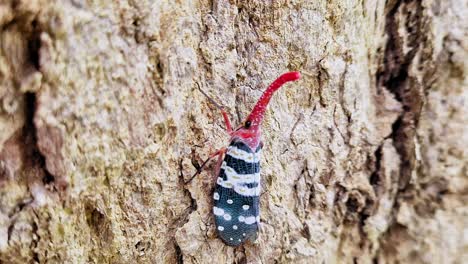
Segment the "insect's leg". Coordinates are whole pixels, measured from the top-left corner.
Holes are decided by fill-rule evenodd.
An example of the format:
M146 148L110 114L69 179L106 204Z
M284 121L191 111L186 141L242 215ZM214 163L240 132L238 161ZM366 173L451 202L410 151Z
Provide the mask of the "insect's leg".
M230 121L228 115L223 106L217 103L203 91L200 87L198 83L196 83L199 89L206 98L220 110L223 116L224 122L226 126L226 129L229 134L231 134L232 130L231 122Z
M223 152L219 154L215 169L213 172L213 178L216 179L220 170L220 168L224 159L224 154L226 153L227 149L228 148L224 148L220 150Z
M221 110L224 120L226 127L227 132L230 134L231 134L233 130L232 131L232 127L228 116L226 110L225 112L224 107L223 107L219 110Z
M208 162L209 161L213 158L217 156L221 156L218 159L218 164L220 159L222 161L223 154L226 152L227 148L222 148L209 156L202 164L195 174L187 181L184 183L186 184L190 183L198 174L200 174L203 169Z
M260 197L264 197L262 196L270 191L268 190L265 186L265 190L266 188L267 190L263 191L260 195Z

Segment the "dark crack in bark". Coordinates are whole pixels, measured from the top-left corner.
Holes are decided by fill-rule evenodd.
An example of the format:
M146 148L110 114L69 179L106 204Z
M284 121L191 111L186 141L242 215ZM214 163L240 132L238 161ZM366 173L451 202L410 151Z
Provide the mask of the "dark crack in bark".
M425 23L423 13L423 7L420 1L411 1L400 1L392 7L386 18L386 31L389 39L385 48L385 54L383 64L383 68L377 73L378 85L379 89L386 89L392 93L398 101L402 103L404 111L393 125L391 135L396 149L402 160L399 184L400 191L408 187L412 172L415 166L415 149L414 138L416 129L421 111L423 100L423 85L414 77L409 72L412 64L418 63L415 59L416 54L422 50L427 37L424 29ZM407 35L405 39L400 33L402 27L405 28ZM407 23L402 24L403 20Z
M431 52L428 46L428 19L425 15L425 8L421 1L411 0L400 0L387 7L386 23L385 28L388 38L385 48L382 66L377 73L377 89L388 89L402 105L403 111L392 125L392 133L387 137L392 139L393 145L401 161L398 179L398 189L392 211L397 213L401 203L401 199L405 199L414 188L411 180L412 174L417 165L415 144L416 131L425 98L425 91L429 89L433 82L419 82L412 69L416 66L422 72L424 79L435 72L433 68L417 57L425 58ZM383 143L375 150L375 168L370 178L370 182L378 196L382 191L380 175ZM375 251L373 261L377 262L383 245L386 251L393 250L392 245L385 246L386 237L391 235L397 229L405 230L407 228L394 221L385 232L379 238L380 247Z
M36 93L25 93L25 109L26 121L24 129L25 141L27 148L26 152L27 152L26 156L30 162L35 163L42 169L43 173L42 182L45 184L49 184L53 183L55 179L53 175L49 173L46 167L46 162L45 158L39 150L37 143L37 132L36 128L34 124L34 114L36 110ZM36 165L31 164L31 168Z
M41 238L40 234L41 224L39 216L32 205L35 200L32 185L41 184L54 191L55 185L55 177L46 169L46 158L39 149L37 128L34 121L37 110L37 94L36 89L40 89L40 83L32 87L28 80L41 70L40 60L41 38L42 30L37 19L37 14L31 11L27 14L16 16L7 24L0 28L0 34L10 35L1 41L1 58L13 73L12 78L12 88L21 102L22 108L18 110L24 118L23 126L15 132L7 142L13 146L17 151L6 149L6 153L0 153L0 158L9 158L17 160L18 168L12 169L6 168L7 177L3 180L14 180L20 185L27 186L27 190L12 211L8 213L9 223L7 229L7 242L10 249L0 253L0 262L9 255L3 255L15 250L19 243L26 243L22 241L11 241L16 236L24 236L24 227L16 227L20 213L33 217L26 220L30 229L26 236L31 236L31 244L24 244L28 252L22 255L24 261L28 260L37 263L41 263L41 256L46 253L38 250L39 242ZM23 218L21 225L25 223Z
M175 239L174 242L174 246L176 261L177 264L182 264L184 263L183 256L182 252L180 247L176 241Z
M192 196L189 189L187 188L186 183L184 178L183 169L182 158L179 162L179 171L178 180L179 184L183 190L186 197L190 198L190 204L178 218L173 222L169 228L169 234L172 238L176 260L177 263L183 263L183 255L182 251L175 238L175 234L177 230L185 225L189 220L190 215L197 210L197 205L196 201Z
M382 144L378 146L378 147L374 153L375 161L374 160L375 166L370 178L370 183L372 186L377 197L379 197L379 193L381 192L381 187L382 181L380 173L381 168L382 156L383 146L383 142Z

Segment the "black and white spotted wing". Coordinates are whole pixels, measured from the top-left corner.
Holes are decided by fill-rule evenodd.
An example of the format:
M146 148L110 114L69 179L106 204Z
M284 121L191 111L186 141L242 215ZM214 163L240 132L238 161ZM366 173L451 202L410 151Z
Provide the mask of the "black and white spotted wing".
M233 141L228 148L218 176L215 191L213 195L214 201L213 214L214 212L216 226L219 236L227 245L236 246L244 242L248 239L252 241L256 239L260 220L259 211L260 181L260 164L261 146L257 147L256 151L252 151L249 146L240 141Z

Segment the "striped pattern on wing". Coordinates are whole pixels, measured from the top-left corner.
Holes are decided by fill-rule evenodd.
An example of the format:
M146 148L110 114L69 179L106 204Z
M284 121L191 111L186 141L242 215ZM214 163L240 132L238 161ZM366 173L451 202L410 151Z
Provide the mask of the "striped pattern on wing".
M217 183L213 196L214 200L214 204L213 211L215 218L216 227L219 235L227 245L236 246L244 242L248 239L252 240L256 239L260 219L259 212L260 178L260 163L261 147L259 146L254 153L247 145L240 141L233 141L228 148L218 176Z

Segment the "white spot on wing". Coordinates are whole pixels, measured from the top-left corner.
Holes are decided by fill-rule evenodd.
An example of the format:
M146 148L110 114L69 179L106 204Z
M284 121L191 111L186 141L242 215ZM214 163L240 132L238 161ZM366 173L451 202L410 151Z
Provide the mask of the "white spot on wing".
M233 200L229 199L227 201L228 204L233 204Z
M217 184L222 185L224 181L223 180L221 177L218 177L217 180Z
M245 218L245 223L249 225L254 223L256 222L256 218L254 216L250 216Z
M223 216L225 220L230 221L232 218L230 214L224 214Z
M236 230L238 229L238 226L237 225L233 225L233 229Z
M222 226L218 226L218 230L221 231L225 230L224 229L224 227Z
M224 214L224 210L215 206L213 208L213 213L218 216L223 216Z
M243 216L239 216L238 218L239 222L244 222L246 224L251 225L249 224L253 224L257 221L257 217L259 222L259 217L257 216L258 217L252 216L245 217Z
M220 197L218 193L216 191L213 196L214 200L219 200Z

